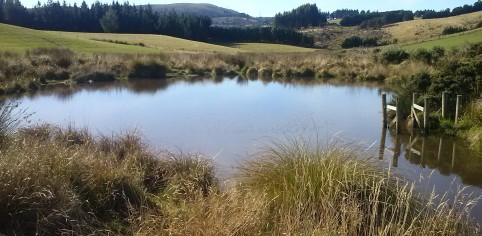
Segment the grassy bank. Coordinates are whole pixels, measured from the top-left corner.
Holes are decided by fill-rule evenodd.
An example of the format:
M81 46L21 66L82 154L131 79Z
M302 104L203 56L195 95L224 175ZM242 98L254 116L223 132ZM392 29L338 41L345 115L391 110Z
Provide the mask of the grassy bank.
M352 235L476 235L477 229L468 218L473 203L472 199L460 199L452 200L417 194L413 185L383 171L373 162L352 151L336 147L325 149L303 143L278 144L260 151L249 163L244 164L230 186L223 186L217 181L211 164L198 156L154 152L144 145L137 136L130 134L94 137L86 131L44 125L22 129L5 137L0 154L0 221L0 232L7 235L54 234L189 235L280 235L284 234L317 235L335 234Z

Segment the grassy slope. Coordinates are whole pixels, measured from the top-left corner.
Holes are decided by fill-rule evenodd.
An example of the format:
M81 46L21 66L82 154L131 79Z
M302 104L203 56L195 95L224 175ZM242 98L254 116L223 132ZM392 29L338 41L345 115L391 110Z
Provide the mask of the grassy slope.
M448 26L456 26L469 28L473 28L477 23L482 21L482 11L473 13L452 17L436 19L430 19L426 20L418 19L411 21L404 22L398 23L383 29L388 33L395 39L398 39L400 43L409 43L419 41L425 41L431 39L437 38L441 35L443 30Z
M233 53L239 51L239 50L232 48L211 44L187 40L168 36L161 35L143 34L119 34L97 33L87 33L67 32L63 32L60 34L66 34L66 35L92 41L92 39L109 40L114 40L126 42L134 44L142 43L149 47L155 48L159 49L163 51L178 51L201 52L220 52ZM61 33L59 32L55 32L56 35Z
M263 53L268 52L311 52L315 51L315 49L309 48L305 48L287 45L273 44L263 43L234 43L227 46L237 48L244 51L255 52L259 52Z
M467 43L476 43L482 41L482 29L472 31L463 33L456 34L438 39L430 40L418 43L408 44L403 46L403 48L410 49L416 49L421 48L430 49L436 46L440 46L448 48L458 47Z
M310 49L286 45L251 43L241 43L231 47L217 45L181 39L168 36L158 35L132 34L83 33L71 32L55 32L34 30L5 24L0 24L0 51L17 51L19 52L34 48L43 47L62 47L71 49L80 52L107 52L130 53L152 53L185 51L190 52L214 52L231 53L251 51L254 52L303 52L314 51ZM126 42L133 44L144 43L146 47L130 45L116 44L97 40L114 40Z
M159 52L159 50L135 46L115 44L87 40L66 35L67 34L55 34L51 32L34 30L20 27L3 24L0 24L0 50L5 51L15 51L19 52L34 48L45 47L60 47L69 48L75 51L84 52L114 52L137 53L154 53Z

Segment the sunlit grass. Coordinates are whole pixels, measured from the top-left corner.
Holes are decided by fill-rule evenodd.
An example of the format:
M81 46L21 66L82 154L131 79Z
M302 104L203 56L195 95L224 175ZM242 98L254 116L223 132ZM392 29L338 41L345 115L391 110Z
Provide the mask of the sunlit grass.
M436 46L443 47L447 49L461 47L469 43L477 43L482 42L482 30L478 29L473 31L461 33L454 35L441 37L440 39L437 38L419 43L409 44L402 47L408 49L417 49L422 48L427 49L431 49Z
M399 43L413 43L419 41L425 41L438 38L446 27L451 26L463 27L471 29L480 22L482 21L482 12L474 12L474 13L459 15L459 16L443 18L433 19L416 19L411 21L401 22L385 28L383 30L390 34L393 39L397 39Z

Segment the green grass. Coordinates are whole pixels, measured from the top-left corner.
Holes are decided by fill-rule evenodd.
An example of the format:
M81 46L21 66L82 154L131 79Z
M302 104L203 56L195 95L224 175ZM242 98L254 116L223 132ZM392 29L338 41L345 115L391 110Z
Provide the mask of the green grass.
M440 46L448 49L452 48L461 47L469 43L475 43L482 42L482 29L472 31L458 34L452 36L444 37L419 43L412 44L401 46L406 49L417 49L422 48L427 49L431 49L435 46Z
M337 20L332 20L328 21L328 23L340 25L341 19L335 19Z
M106 52L115 53L128 53L145 54L175 52L193 52L216 53L260 52L310 52L315 50L287 45L275 44L253 43L244 43L234 44L230 46L224 46L188 40L162 35L138 34L119 34L97 33L62 32L34 30L5 24L0 24L0 51L6 51L23 52L30 49L39 48L61 47L70 49L77 52L90 53L102 53ZM132 45L127 45L108 42L105 41L116 41L125 42ZM146 47L136 46L141 43Z
M115 44L84 39L82 38L77 38L67 33L56 33L52 32L35 30L14 26L4 24L0 24L0 51L6 51L23 52L30 49L39 48L46 48L57 47L68 48L74 51L86 53L96 52L127 53L158 53L162 51L156 49L127 45Z
M240 50L250 52L269 53L271 52L276 53L278 52L282 53L303 52L312 52L317 50L310 48L305 48L294 46L280 44L260 43L234 43L228 45L229 47L236 48Z
M85 40L92 41L92 39L109 40L114 40L121 41L133 44L137 44L142 43L148 47L154 48L159 50L162 52L206 52L229 53L234 53L240 51L233 48L226 47L217 45L171 37L170 36L146 34L120 34L98 33L88 33L66 32L52 32L52 34L59 35L67 35L73 38L77 37Z
M418 19L397 23L381 29L389 34L390 34L392 39L397 39L399 43L414 43L418 41L424 41L436 39L441 35L444 29L450 26L459 27L463 27L469 29L473 29L478 23L482 21L482 11L450 17L435 19Z

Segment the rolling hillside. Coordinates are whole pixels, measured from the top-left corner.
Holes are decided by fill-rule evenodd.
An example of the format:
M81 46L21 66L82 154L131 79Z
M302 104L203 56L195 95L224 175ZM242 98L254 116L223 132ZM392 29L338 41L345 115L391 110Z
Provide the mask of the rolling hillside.
M252 17L247 14L238 12L234 10L230 9L223 8L215 5L203 3L176 3L174 4L157 4L151 5L152 9L157 12L162 13L167 13L171 11L174 11L178 13L185 14L205 15L210 17L213 21L213 26L226 27L243 27L260 26L271 25L273 21L273 17Z
M420 48L429 49L433 48L435 46L439 46L447 48L458 47L467 43L473 43L482 42L482 29L478 29L473 31L462 33L457 34L435 39L425 41L421 42L404 45L403 48L410 49L416 49Z
M314 51L314 49L309 49L286 45L254 43L247 43L224 45L226 46L193 41L161 35L131 34L84 33L70 32L41 31L3 24L0 24L0 51L14 51L21 52L30 49L42 47L61 47L71 49L75 51L88 53L95 52L134 53L155 53L178 52L206 52L210 53L215 52L229 53L246 52L303 52ZM141 44L146 46L138 46Z
M434 39L438 39L444 29L449 26L454 26L463 27L471 29L480 22L482 22L482 11L473 13L461 15L453 17L434 19L416 19L412 21L408 21L395 24L385 28L383 30L389 34L390 34L393 39L397 39L399 43L411 43L419 41L424 41Z

